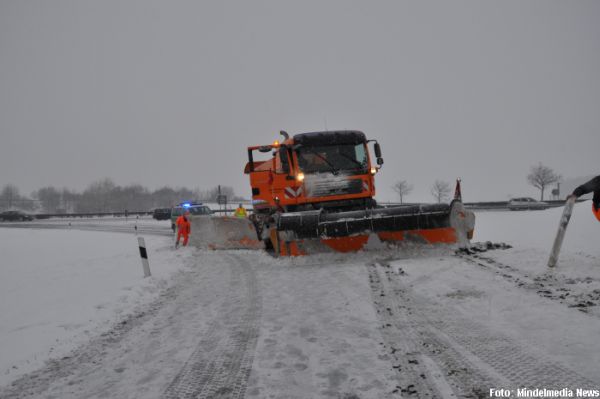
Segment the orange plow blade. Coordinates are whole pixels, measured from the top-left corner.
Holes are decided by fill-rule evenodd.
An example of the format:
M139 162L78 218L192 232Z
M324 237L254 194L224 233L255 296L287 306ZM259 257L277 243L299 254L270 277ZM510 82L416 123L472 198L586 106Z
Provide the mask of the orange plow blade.
M383 243L401 243L406 242L426 244L455 244L462 248L468 246L473 233L475 220L474 213L465 209L461 201L453 201L452 204L421 205L387 208L378 208L370 210L324 214L318 211L312 211L281 214L277 224L278 231L271 231L277 238L277 243L274 247L279 256L293 256L330 251L346 253L359 251L368 248L370 239Z

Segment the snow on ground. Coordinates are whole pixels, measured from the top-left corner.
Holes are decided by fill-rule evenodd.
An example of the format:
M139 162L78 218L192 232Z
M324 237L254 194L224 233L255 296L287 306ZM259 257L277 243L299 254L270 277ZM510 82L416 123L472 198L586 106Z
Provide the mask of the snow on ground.
M562 365L596 382L600 381L600 344L597 338L600 334L600 250L599 241L600 225L591 213L589 202L576 205L565 238L558 266L552 271L545 266L563 208L523 212L477 212L475 241L503 242L513 245L511 249L490 251L467 257L470 261L456 257L423 257L395 260L391 265L401 281L426 300L447 308L465 320L484 325L488 330L521 344L527 352ZM535 368L532 363L523 370Z
M297 259L260 259L259 276L263 290L263 319L254 362L246 396L250 398L316 398L323 397L346 398L387 398L396 386L395 374L381 345L382 339L378 330L379 322L373 306L365 263L372 259L372 255L364 253L356 256L350 261L346 255L314 256Z
M590 313L600 316L600 224L591 212L591 202L576 203L566 233L557 265L553 270L546 266L563 208L556 208L543 211L523 212L479 212L476 240L487 240L505 242L513 246L511 250L494 252L493 257L496 261L510 266L531 279L526 283L535 283L538 289L548 289L554 287L558 292L545 293L549 295L568 295L564 299L572 306L577 306Z
M145 236L153 276L144 280L136 236L131 234L96 232L85 232L73 230L0 229L0 386L22 374L40 367L44 361L52 357L58 357L105 329L138 306L151 300L167 285L172 274L181 268L182 262L170 249L171 241L168 237Z
M476 395L500 384L536 384L543 389L549 381L574 385L600 381L600 344L594 338L600 334L600 298L593 297L600 282L600 254L596 239L600 225L591 214L588 203L576 204L557 269L549 271L545 265L562 209L531 212L477 212L476 241L506 242L514 247L459 257L449 247L382 249L375 243L362 253L315 255L299 258L276 259L260 251L204 251L188 248L174 252L167 237L147 237L153 279L143 279L134 236L116 233L22 229L0 229L2 264L0 271L0 361L5 371L1 385L55 355L58 361L1 389L10 397L179 397L191 393L199 397L375 398L393 397L402 393ZM126 325L118 324L104 335L100 332L129 314ZM86 341L67 357L57 354ZM131 316L138 304L143 310Z
M364 262L372 256L364 254L351 263L344 262L344 257L317 256L304 259L275 259L261 251L204 251L193 249L185 261L191 266L176 277L173 287L147 312L106 336L100 336L56 364L21 380L0 395L72 398L88 397L167 398L190 397L269 397L305 398L309 397L386 398L395 387L395 372L384 353Z
M559 220L564 208L560 207L539 211L484 211L476 212L476 224L474 241L482 241L505 242L519 249L529 248L538 249L549 252L558 228ZM596 257L600 256L600 248L598 236L600 232L600 224L592 214L590 200L575 205L563 244L564 252L588 254Z

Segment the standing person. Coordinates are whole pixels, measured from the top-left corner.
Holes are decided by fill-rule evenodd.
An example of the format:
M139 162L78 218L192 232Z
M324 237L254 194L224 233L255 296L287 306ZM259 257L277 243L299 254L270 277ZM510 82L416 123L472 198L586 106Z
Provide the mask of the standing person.
M243 218L247 217L247 213L245 209L241 203L240 203L238 207L235 211L234 216L238 218Z
M191 225L189 221L189 215L191 214L187 211L178 218L176 222L177 228L177 234L176 249L179 245L179 242L181 237L183 236L183 246L187 246L188 241L191 230Z
M589 181L577 187L570 196L574 196L576 198L589 193L592 192L594 193L592 201L592 210L596 218L600 221L600 175L595 177Z

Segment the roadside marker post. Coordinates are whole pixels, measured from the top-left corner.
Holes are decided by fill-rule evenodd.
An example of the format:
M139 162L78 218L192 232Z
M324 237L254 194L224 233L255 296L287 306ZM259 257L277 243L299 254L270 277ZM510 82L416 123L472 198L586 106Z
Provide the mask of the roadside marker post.
M552 268L556 266L561 248L562 244L566 231L576 200L576 196L569 196L565 203L564 209L560 219L559 226L553 245L548 262L548 267Z
M138 240L139 250L141 258L144 275L144 277L148 277L151 276L150 268L149 265L148 256L146 248L145 241L143 237L138 237Z

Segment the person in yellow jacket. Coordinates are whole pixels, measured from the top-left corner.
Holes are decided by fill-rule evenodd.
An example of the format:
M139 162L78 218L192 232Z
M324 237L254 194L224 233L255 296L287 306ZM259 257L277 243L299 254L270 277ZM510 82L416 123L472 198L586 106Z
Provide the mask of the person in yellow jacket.
M240 203L238 207L235 211L234 216L238 218L243 218L247 217L247 213L245 209L241 203Z

